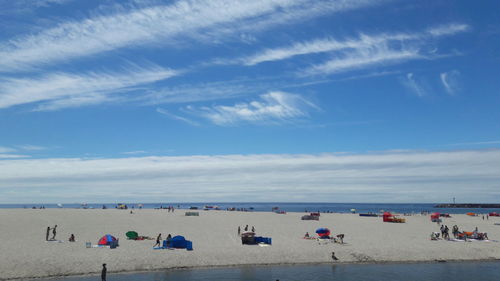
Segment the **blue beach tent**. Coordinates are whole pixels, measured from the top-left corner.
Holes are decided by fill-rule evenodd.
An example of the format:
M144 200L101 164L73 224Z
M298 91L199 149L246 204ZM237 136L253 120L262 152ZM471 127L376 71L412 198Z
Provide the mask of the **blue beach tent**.
M193 250L192 246L192 242L187 240L182 236L175 236L170 239L164 240L163 245L164 248L173 248L182 249Z

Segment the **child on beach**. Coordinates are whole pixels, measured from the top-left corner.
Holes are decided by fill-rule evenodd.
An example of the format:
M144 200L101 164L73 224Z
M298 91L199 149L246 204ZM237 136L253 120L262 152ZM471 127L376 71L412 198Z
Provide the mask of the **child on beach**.
M161 237L161 233L157 236L156 243L154 246L154 247L159 246L160 246L160 241L162 240Z

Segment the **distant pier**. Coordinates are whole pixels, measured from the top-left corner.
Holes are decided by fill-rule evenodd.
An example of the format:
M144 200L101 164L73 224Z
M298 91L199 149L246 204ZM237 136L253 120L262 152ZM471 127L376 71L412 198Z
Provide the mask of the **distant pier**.
M456 204L452 203L454 204L440 204L433 206L436 208L500 208L500 204L484 204L468 203Z

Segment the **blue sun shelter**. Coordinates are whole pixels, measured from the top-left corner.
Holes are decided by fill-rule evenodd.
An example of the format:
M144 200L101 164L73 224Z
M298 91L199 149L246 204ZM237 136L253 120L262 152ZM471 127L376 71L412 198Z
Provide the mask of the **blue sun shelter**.
M179 236L175 236L170 239L164 240L163 244L164 248L187 249L186 250L190 251L193 250L192 241L186 240L185 237L178 235Z

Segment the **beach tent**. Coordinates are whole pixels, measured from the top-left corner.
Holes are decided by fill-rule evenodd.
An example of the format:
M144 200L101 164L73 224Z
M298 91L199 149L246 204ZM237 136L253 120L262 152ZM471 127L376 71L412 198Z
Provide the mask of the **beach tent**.
M389 212L384 212L383 215L383 222L401 223L405 223L405 219L403 218L398 218L394 216L394 215Z
M186 248L187 244L187 240L182 236L174 236L170 241L170 243L171 247L176 248Z
M384 212L383 215L383 222L392 222L393 218L393 215L389 212Z
M164 247L167 248L172 248L183 249L192 250L192 242L185 239L185 237L181 236L175 236L170 239L165 240L164 243Z
M113 236L109 234L106 234L98 241L98 245L110 245L114 242L118 240Z
M316 231L316 232L320 238L329 238L330 232L331 231L327 228L318 228Z
M135 231L128 231L126 234L127 238L132 240L136 240L138 237L138 233Z
M436 222L440 221L440 213L438 212L434 212L436 213L431 214L431 220L432 222Z

